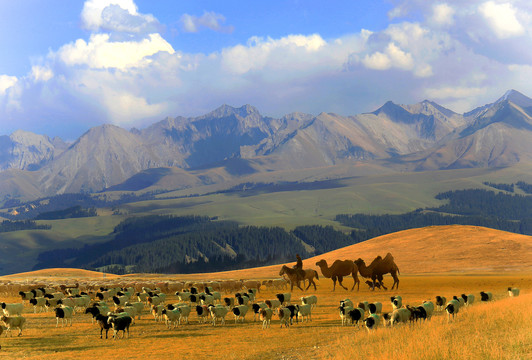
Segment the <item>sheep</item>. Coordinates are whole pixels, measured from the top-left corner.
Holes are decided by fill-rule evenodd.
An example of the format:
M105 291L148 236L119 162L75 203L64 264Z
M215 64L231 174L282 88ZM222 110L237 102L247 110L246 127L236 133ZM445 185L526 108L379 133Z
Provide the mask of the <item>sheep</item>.
M262 322L262 328L265 329L269 327L270 327L271 319L273 315L273 311L269 308L264 308L266 309L261 309L259 313L259 318Z
M281 306L281 302L277 299L274 299L270 300L266 300L265 302L270 309L272 309L272 311L276 311L275 310L280 308Z
M365 312L363 309L357 307L353 309L348 311L347 316L348 320L352 323L350 324L356 324L358 328L359 326L358 321L363 321Z
M199 297L202 305L207 305L214 304L214 296L207 294L201 294Z
M411 317L411 311L405 308L399 308L395 310L392 313L390 321L390 325L393 326L399 323L408 323Z
M133 320L132 319L129 315L115 316L111 315L108 319L108 324L112 325L113 329L113 337L116 341L118 339L118 335L119 331L123 331L123 338L124 338L127 331L127 336L129 339L129 328Z
M207 295L211 295L213 298L213 303L216 302L221 302L221 293L218 291L213 291L209 290L208 293L206 290Z
M447 301L446 297L442 296L436 296L436 302L437 310L439 311L443 311L445 306L446 306L446 301Z
M156 322L162 317L162 311L164 308L164 306L160 304L158 305L153 305L151 309L153 315Z
M89 296L87 295L77 295L72 298L74 302L74 308L77 309L86 309L89 305L91 300Z
M86 308L85 313L85 314L89 314L89 312L92 316L92 322L93 324L95 319L96 320L97 315L102 315L107 314L111 311L110 310L107 306L103 306L95 304L91 306Z
M312 308L315 308L317 305L317 296L313 295L311 295L307 296L301 297L301 301L302 305L311 305Z
M245 305L247 306L251 300L248 294L246 293L242 294L236 294L240 296L236 296L236 302L240 305Z
M340 301L340 307L350 307L354 308L354 306L353 302L349 299L345 299Z
M473 304L475 299L475 296L472 294L467 294L469 295L463 294L462 293L461 298L464 300L465 306L469 306Z
M520 290L521 289L517 288L508 287L508 293L510 297L515 297L519 296L520 292Z
M61 305L55 309L56 323L56 327L58 327L59 321L60 318L61 319L62 325L62 328L66 322L67 326L70 321L70 326L72 326L72 318L74 311L74 310L71 306Z
M22 314L24 307L23 303L8 303L2 302L1 305L4 315L9 316L18 315L22 315Z
M169 310L172 310L179 309L179 324L181 324L181 319L186 319L187 323L189 323L189 322L188 318L192 309L188 304L182 303L178 303L176 304L170 304L165 307Z
M50 298L46 300L45 305L45 306L48 312L51 309L49 308L54 308L58 306L58 301L62 300L63 299L55 298Z
M189 298L189 302L191 305L200 303L200 299L198 294L191 294Z
M178 299L183 302L191 300L190 299L191 293L189 292L178 291L174 294L179 297L178 298Z
M137 295L137 299L139 302L143 302L144 304L148 304L148 294L146 293L137 292L136 295Z
M255 299L258 292L258 289L256 288L248 288L248 292L249 294L253 294L253 300Z
M290 303L291 297L291 293L279 293L281 294L276 294L277 299L278 298L282 305L284 305Z
M235 298L231 297L224 297L223 301L226 307L230 308L234 307L235 302Z
M281 325L281 329L284 323L285 327L286 329L290 324L290 317L291 313L290 309L283 307L279 309L278 315L280 320Z
M369 303L368 307L370 314L380 314L382 311L382 303L379 302Z
M135 307L131 306L125 306L122 308L118 307L115 309L115 313L119 314L121 313L125 313L131 317L132 319L132 324L135 324L135 318L137 315L137 311Z
M126 302L125 305L126 307L130 306L135 308L136 312L137 319L140 320L141 318L142 312L144 308L144 304L141 302L137 302L129 303L131 302Z
M259 315L261 310L269 307L263 302L259 302L261 303L256 303L252 304L253 316L253 321L256 321L256 317Z
M166 325L168 329L170 329L173 322L174 325L174 329L176 327L179 321L180 313L181 315L179 308L174 308L172 309L163 309L162 312L163 317L164 315Z
M6 328L6 338L8 333L10 333L12 328L13 329L18 328L19 330L18 336L22 336L22 330L26 320L25 318L19 315L15 316L7 316L3 315L5 316L0 317L0 322L1 320Z
M290 322L291 326L293 323L293 319L295 316L296 320L296 323L298 323L298 310L296 305L289 305L285 307L290 310Z
M209 309L211 314L213 327L214 326L216 326L216 321L220 319L221 325L225 324L225 317L229 311L227 307L220 305L216 305L214 306L210 306Z
M157 295L153 294L153 296L149 296L148 299L148 304L153 305L164 304L166 300L166 295L163 293L161 293Z
M128 296L121 295L123 296L116 296L116 295L112 297L112 299L115 305L115 309L119 308L117 307L121 307L125 306L126 302L127 302L130 300L126 297Z
M402 307L402 297L400 296L392 296L391 299L392 306L394 310L398 309Z
M427 318L430 320L434 312L434 304L430 301L424 301L422 304L426 312Z
M243 324L245 317L245 316L248 310L248 306L246 305L238 305L233 308L232 311L235 317L235 324L237 323L238 319L241 319Z
M20 295L22 300L29 300L35 297L34 294L34 292L28 291L29 292L20 291L19 294Z
M197 305L196 308L196 312L198 316L199 320L199 323L206 323L209 315L210 314L209 307L205 305Z
M71 298L64 298L57 301L57 305L60 306L62 305L67 306L73 308L73 309L75 313L75 303L73 299Z
M384 326L391 325L392 313L391 313L385 312L387 313L382 313L381 315L383 322Z
M95 319L97 323L100 327L100 338L103 339L103 330L107 331L106 332L106 339L108 339L108 332L112 325L108 323L109 316L100 314L95 315Z
M426 320L427 318L427 314L425 308L422 306L412 307L408 305L406 305L406 307L410 312L411 313L410 318L411 321L415 320L417 322L418 319L421 319Z
M303 305L296 305L296 307L298 311L297 316L302 318L304 320L302 320L303 322L306 318L307 323L308 321L312 321L311 312L311 306L310 304L307 304Z
M354 307L350 306L351 305L348 305L344 306L340 306L338 307L339 311L339 314L342 322L342 326L346 325L349 320L349 319L348 315L350 311L354 310Z
M486 292L482 291L480 292L481 300L481 301L485 302L494 300L493 299L493 296L491 292Z
M357 305L357 307L362 309L366 312L369 312L369 305L368 301L362 301L364 302L359 302Z
M381 320L380 321L380 316L377 314L371 314L370 316L363 321L368 332L368 334L371 330L375 330L378 326Z
M455 316L459 311L460 305L458 301L454 299L448 302L445 308L445 309L447 313L448 322L451 321L451 314L452 316L453 321Z
M457 301L458 301L460 308L465 307L465 300L461 297L453 296L453 299Z

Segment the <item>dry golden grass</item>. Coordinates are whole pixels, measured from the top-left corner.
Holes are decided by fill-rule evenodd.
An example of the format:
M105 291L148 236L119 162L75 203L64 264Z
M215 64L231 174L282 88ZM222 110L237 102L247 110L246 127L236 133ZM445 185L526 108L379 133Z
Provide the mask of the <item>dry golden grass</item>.
M532 353L531 317L529 313L532 303L532 275L501 275L475 276L459 275L403 276L399 291L371 291L364 285L359 292L333 291L330 279L321 279L317 291L302 292L298 290L292 294L294 302L306 294L317 294L320 306L313 312L313 321L282 329L275 318L270 329L262 330L260 322L253 322L251 314L247 314L245 324L236 324L228 314L226 326L213 328L210 324L198 324L196 314L191 314L191 322L169 330L161 323L156 323L150 315L146 315L131 328L131 338L123 340L99 340L99 328L91 323L89 315L77 314L72 327L56 328L53 313L32 314L30 306L26 306L27 327L21 337L0 337L0 358L59 359L97 358L102 359L157 359L182 357L200 359L214 358L223 359L311 359L334 358L401 359L528 359ZM400 293L405 303L415 305L426 299L434 299L435 295L443 295L448 298L465 292L477 295L481 290L493 292L496 300L489 304L478 303L460 312L455 322L448 324L444 315L437 314L432 321L411 326L380 329L371 334L352 326L341 327L337 307L340 300L349 298L355 302L366 300L371 302L378 301L383 303L383 311L390 311L389 296ZM520 286L522 295L517 298L507 298L507 286ZM276 291L260 291L258 300L274 298ZM9 296L1 301L16 302L19 298ZM175 296L169 296L169 303L176 302ZM353 280L346 280L348 286Z

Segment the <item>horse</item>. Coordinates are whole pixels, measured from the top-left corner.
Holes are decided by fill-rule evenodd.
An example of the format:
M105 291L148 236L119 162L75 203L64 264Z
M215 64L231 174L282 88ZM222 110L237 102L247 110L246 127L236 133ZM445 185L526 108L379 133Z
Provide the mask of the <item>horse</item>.
M315 278L318 280L319 280L319 276L317 271L312 269L304 269L305 273L305 276L304 280L308 280L310 282L305 290L308 290L312 284L313 284L316 291L316 285L314 281L314 277Z
M288 278L290 282L291 287L291 291L293 291L294 284L301 290L303 291L299 284L301 279L298 277L297 270L289 267L285 265L283 265L279 273L279 276L287 275Z

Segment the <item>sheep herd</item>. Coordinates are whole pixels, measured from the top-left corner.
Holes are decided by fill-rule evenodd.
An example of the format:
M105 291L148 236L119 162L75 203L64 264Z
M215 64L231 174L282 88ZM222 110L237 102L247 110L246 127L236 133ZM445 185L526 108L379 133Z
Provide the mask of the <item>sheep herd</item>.
M0 333L5 332L7 336L13 330L18 330L18 336L22 336L22 331L26 324L26 319L23 315L25 305L32 307L33 313L53 311L56 319L56 327L71 326L76 314L89 314L100 329L100 338L108 337L109 329L113 331L113 338L118 339L121 331L123 337L129 337L129 328L144 314L150 313L156 323L163 323L166 328L171 329L193 321L214 326L223 326L229 317L233 319L235 324L245 322L246 316L253 316L253 321L259 320L263 329L269 328L273 320L278 319L280 327L290 327L295 323L312 321L312 314L318 305L318 296L308 295L292 299L292 293L275 291L286 289L286 282L281 279L259 281L253 280L245 281L239 280L206 282L133 284L126 286L78 285L38 286L22 289L17 293L22 302L12 303L0 302L2 310ZM405 304L401 296L391 296L390 301L392 312L384 313L382 303L363 301L355 303L349 299L341 300L337 308L342 325L364 326L369 332L381 326L393 327L401 323L414 323L420 320L429 320L436 311L447 312L447 321L452 322L462 308L470 306L478 299L483 302L493 301L493 295L489 292L481 292L478 296L471 294L463 294L447 298L443 296L414 305ZM260 287L272 290L276 295L266 299L260 299ZM0 294L12 294L13 290L19 288L3 284L0 288ZM509 287L508 296L519 296L519 289ZM175 295L178 301L174 304L167 300L167 294Z

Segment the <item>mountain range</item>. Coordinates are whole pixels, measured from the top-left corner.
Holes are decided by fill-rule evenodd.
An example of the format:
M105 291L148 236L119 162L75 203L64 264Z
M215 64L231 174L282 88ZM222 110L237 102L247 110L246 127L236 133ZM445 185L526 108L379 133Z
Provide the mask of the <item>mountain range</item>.
M230 186L260 175L279 180L304 181L307 169L329 168L327 178L390 171L411 171L482 167L503 167L532 159L532 99L512 89L496 101L461 115L428 100L412 105L399 105L389 101L374 112L348 116L325 113L316 116L295 112L279 119L263 116L251 104L236 108L226 105L200 117L169 117L143 129L128 130L108 124L92 128L69 145L60 139L21 131L0 137L0 203L11 198L27 200L64 193L97 192L104 190L167 190L189 188L212 184Z

